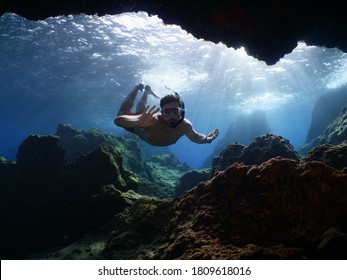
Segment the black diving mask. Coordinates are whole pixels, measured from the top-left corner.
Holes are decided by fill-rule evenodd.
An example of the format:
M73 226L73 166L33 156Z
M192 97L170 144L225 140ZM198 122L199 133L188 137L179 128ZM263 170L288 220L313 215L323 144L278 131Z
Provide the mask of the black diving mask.
M177 97L181 100L182 107L171 108L163 109L161 111L162 115L169 116L170 114L174 114L176 116L180 116L180 118L177 122L173 123L169 123L170 127L174 128L178 126L178 125L182 123L185 117L185 106L183 100L182 100L177 92L174 92Z
M183 109L179 107L175 108L170 108L162 109L161 111L162 115L169 116L171 114L176 115L174 116L179 116L183 111L185 109Z

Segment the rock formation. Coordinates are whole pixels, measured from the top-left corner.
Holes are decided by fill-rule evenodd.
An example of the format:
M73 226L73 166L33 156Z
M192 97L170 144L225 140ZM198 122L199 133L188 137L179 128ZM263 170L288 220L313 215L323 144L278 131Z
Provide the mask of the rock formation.
M271 132L268 123L265 111L261 110L256 110L249 114L242 114L238 117L234 123L230 125L228 130L226 133L224 138L217 140L218 141L216 146L210 157L207 158L203 166L207 168L211 164L213 157L221 153L223 149L231 143L236 143L244 145L249 145L257 136L265 134Z
M341 111L343 106L347 104L347 89L345 88L340 89L340 90L325 94L321 96L316 102L313 109L312 114L311 124L305 142L308 143L312 141L315 138L322 134L327 127L331 124L335 118L337 118Z
M340 113L335 120L331 122L322 134L312 140L312 141L305 144L299 149L300 154L305 155L312 149L320 145L329 144L333 145L337 145L341 144L345 141L347 141L347 105L342 108Z
M278 135L270 134L266 134L257 137L249 146L246 146L235 143L230 145L222 151L220 155L214 158L212 163L211 176L213 176L216 171L223 170L229 166L234 163L244 163L249 165L253 164L258 165L272 158L279 156L286 158L292 159L298 162L300 161L300 156L288 140Z
M324 163L339 170L343 171L347 174L347 141L345 141L341 144L337 145L326 144L320 145L311 150L302 160L303 160L303 162L315 161L319 161Z
M185 191L189 190L197 185L201 182L206 181L209 179L210 168L205 168L207 169L197 170L192 170L187 172L182 176L181 176L177 182L175 192L175 196L178 197L182 195Z
M207 178L209 170L195 171L179 163L173 154L157 156L135 166L144 166L146 177L125 168L126 155L132 152L127 139L118 139L94 130L85 131L62 125L59 129L66 129L63 139L69 150L80 141L91 150L69 161L57 135L31 135L18 147L17 162L0 159L0 189L1 259L37 258L42 259L328 259L346 258L347 230L345 215L347 208L347 175L344 171L346 157L346 144L316 149L301 163L298 155L288 141L280 136L269 134L257 137L248 147L235 144L230 146L215 160L211 177ZM149 193L158 193L157 197L144 196L140 186L149 188ZM175 194L175 186L168 186L175 182L180 185L178 197L172 198ZM109 143L94 141L106 138ZM160 183L160 175L167 172Z
M131 189L136 189L139 183L135 174L123 168L121 158L117 151L104 143L87 155L80 157L72 163L66 164L65 150L58 145L59 137L55 136L46 136L30 135L21 145L18 150L16 164L12 165L13 170L4 176L8 185L1 185L1 210L0 219L3 226L1 233L1 253L10 258L21 258L30 252L40 250L48 246L71 242L85 232L101 225L129 205L130 200L124 198L121 191L125 192ZM5 168L9 168L8 163L5 161Z
M72 250L79 247L88 252L95 252L89 258L104 259L328 259L346 259L347 227L344 214L347 209L347 175L318 162L309 162L301 165L291 159L275 158L258 166L254 165L235 164L220 172L211 180L200 184L180 197L172 201L167 201L141 198L120 214L104 229L103 234L109 232L108 238L103 240L103 246L96 251L92 249L94 245L90 238L88 243L84 240L82 248L77 244L49 255L50 259L79 258L88 258L85 253L79 252L74 254Z
M0 203L1 207L0 222L4 227L1 233L1 254L6 258L24 258L27 254L42 250L47 247L68 244L81 237L84 233L101 226L127 207L140 197L141 189L146 190L146 194L165 198L174 197L176 180L190 167L180 164L173 155L168 155L165 164L159 158L146 161L141 156L142 152L136 141L115 136L93 129L85 131L76 129L69 125L59 125L57 131L57 135L49 135L45 136L33 135L28 136L18 149L16 162L1 158L0 165ZM160 174L155 174L159 169L163 172L170 171L162 176L167 179L160 182Z
M118 151L121 156L119 158L126 169L137 174L139 183L138 190L140 194L164 198L172 198L175 194L175 187L177 179L192 168L185 164L181 164L174 155L170 154L156 155L146 160L143 150L137 140L131 134L124 137L115 136L97 129L81 130L75 128L67 124L59 124L56 133L59 137L59 144L66 150L67 158L71 161L76 160L79 156L88 154L94 149L103 143L113 147Z

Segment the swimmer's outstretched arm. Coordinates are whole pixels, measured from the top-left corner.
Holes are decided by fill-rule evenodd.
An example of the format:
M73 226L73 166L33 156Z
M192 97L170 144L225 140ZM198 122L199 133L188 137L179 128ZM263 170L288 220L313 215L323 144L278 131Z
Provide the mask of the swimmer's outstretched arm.
M211 143L219 134L219 130L217 127L215 130L207 135L205 140L207 144L208 143Z
M160 108L156 108L155 104L154 106L152 106L149 110L149 105L147 105L144 112L140 115L120 115L115 118L114 123L118 126L125 128L136 128L134 127L143 128L150 127L156 120L156 119L154 115L159 112Z
M185 134L192 142L200 144L211 143L219 134L219 129L217 128L212 132L207 135L202 134L195 131L191 123L187 119L186 124L186 129Z

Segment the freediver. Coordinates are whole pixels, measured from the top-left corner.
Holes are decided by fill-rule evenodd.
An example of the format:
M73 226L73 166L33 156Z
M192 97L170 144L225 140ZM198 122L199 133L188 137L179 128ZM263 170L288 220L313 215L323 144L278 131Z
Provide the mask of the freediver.
M193 142L200 144L210 143L219 135L219 129L217 128L212 132L206 135L195 131L191 122L185 118L185 105L178 93L168 94L160 99L160 108L157 108L155 105L150 108L147 104L148 95L152 95L157 98L159 98L151 89L147 84L145 87L141 83L135 86L123 102L114 121L115 124L135 134L148 143L155 146L167 146L176 143L178 139L185 135ZM144 90L143 94L136 107L136 112L131 111L137 96L138 91Z

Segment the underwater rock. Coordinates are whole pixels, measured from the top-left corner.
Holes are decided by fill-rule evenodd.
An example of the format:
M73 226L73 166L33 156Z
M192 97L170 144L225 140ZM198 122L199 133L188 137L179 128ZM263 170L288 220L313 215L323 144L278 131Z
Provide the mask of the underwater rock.
M142 184L141 188L139 189L139 193L149 196L161 198L173 198L175 195L175 187L178 180L185 172L192 170L186 163L181 164L175 154L168 154L153 156L150 159L146 160L145 165L147 172L149 180L148 184Z
M1 158L0 165L1 184L0 195L0 222L4 228L1 232L1 253L4 258L24 258L29 254L51 247L69 244L81 237L85 233L94 230L110 220L117 214L135 202L141 195L135 192L143 190L143 194L165 198L174 198L176 181L191 168L185 164L181 164L173 154L155 156L148 160L144 160L141 149L135 140L114 136L95 129L85 131L76 129L69 125L58 125L57 134L44 136L31 135L18 147L17 162L11 161ZM127 169L127 165L131 165L131 170ZM65 159L70 153L70 160ZM25 235L20 234L24 231ZM68 149L67 153L64 148Z
M336 119L329 125L320 138L320 142L322 143L339 144L346 140L347 140L347 105L342 108L342 109L340 113Z
M58 146L59 141L59 137L51 135L47 136L31 135L26 138L18 148L17 156L17 160L18 176L22 177L28 176L32 177L37 176L48 178L55 174L60 172L64 169L66 161L65 156L65 150Z
M171 168L180 170L181 171L186 171L192 169L185 163L181 164L177 157L173 154L171 153L167 153L169 154L160 155L156 155L151 157L147 162L155 163L161 166L165 166L169 169Z
M222 151L218 157L213 158L211 170L210 175L212 178L215 172L215 171L222 170L226 169L228 166L234 163L239 162L239 158L242 152L246 147L246 146L236 143L235 143L228 146Z
M224 138L218 140L217 144L212 153L206 160L203 166L210 167L212 161L215 156L220 154L230 143L237 143L243 145L248 145L253 142L256 137L263 134L270 133L270 129L268 123L265 111L261 110L256 110L249 114L243 114L238 117L234 123L230 125L226 134Z
M236 142L245 145L249 145L257 136L265 134L270 133L270 129L268 123L267 117L266 116L266 112L262 110L256 110L249 114L241 114L229 128L224 139L219 141L225 144L218 144L221 146L226 146L230 143Z
M272 158L279 156L286 158L292 159L298 162L300 161L300 156L288 140L278 135L270 134L264 134L266 135L258 136L249 146L245 146L238 144L232 144L222 151L221 154L213 159L210 177L212 177L216 171L224 170L230 165L234 163L243 163L249 165L256 164L258 165Z
M227 133L226 139L227 143L237 142L245 145L249 145L258 135L262 135L268 133L270 133L270 129L268 123L266 112L263 110L255 110L249 114L244 114L238 117L233 125L229 129Z
M0 221L3 227L1 234L1 258L23 258L28 254L49 247L69 243L78 238L83 234L102 225L131 204L141 196L129 189L136 189L139 184L138 177L123 167L123 158L119 151L106 144L102 144L86 155L82 155L72 163L67 163L65 156L65 150L59 145L59 136L45 136L31 135L19 146L16 163L1 160L0 171L10 171L5 180L9 185L1 189L0 202L1 206Z
M175 192L175 196L177 197L182 195L185 191L189 190L197 185L201 182L208 180L209 178L210 169L204 169L200 170L192 170L187 172L180 177L176 185Z
M133 173L123 168L123 158L117 149L106 144L101 144L101 145L88 154L80 156L77 160L67 166L67 172L70 181L74 181L78 184L82 184L85 186L97 186L111 184L115 185L118 190L125 191L132 189L136 191L139 184L139 178Z
M83 156L91 152L96 148L103 144L113 147L114 153L117 151L118 155L118 160L122 160L120 167L124 165L123 171L128 170L133 173L125 176L125 178L134 178L135 173L138 187L134 188L134 185L128 185L132 182L126 182L118 189L124 190L126 184L128 189L133 189L137 191L141 194L151 196L163 198L170 198L174 197L175 185L177 181L183 173L191 169L188 165L180 163L176 157L172 154L165 154L153 156L149 159L145 159L143 149L132 133L125 137L119 137L102 131L97 129L82 130L74 128L71 124L59 124L56 133L60 138L59 144L66 150L67 157L70 162L76 161L79 156Z
M336 228L340 234L327 238L334 241L334 247L344 246L347 227L345 220L345 211L347 207L347 175L322 163L310 162L299 164L294 160L279 158L274 158L258 166L254 165L235 164L220 172L212 180L202 183L171 202L145 199L141 199L118 215L110 236L103 251L97 257L103 259L317 259L330 254L319 252L318 248L324 248L328 242L324 236L329 229ZM343 255L330 255L331 258L347 258L347 252L339 250Z
M335 228L331 228L324 233L321 238L321 243L317 246L316 251L317 255L319 259L345 259L347 248L347 234L345 233L340 232L339 230Z
M16 162L12 160L8 160L3 157L0 157L0 196L4 195L10 190L14 183L16 171Z
M314 161L320 161L330 166L343 171L347 172L347 141L344 141L342 144L338 145L334 145L328 144L320 145L314 148L303 158L302 159L303 162Z
M60 138L59 144L66 150L68 161L74 161L81 155L89 153L102 143L104 143L114 147L122 154L125 168L138 174L145 176L146 172L143 165L144 161L144 155L137 141L130 137L126 138L122 137L118 137L94 128L87 130L79 130L68 124L58 124L56 133Z
M344 105L347 104L347 88L343 88L330 93L321 95L314 105L314 107L312 111L312 115L310 127L307 135L305 143L309 143L317 137L324 133L324 131L339 115Z
M312 149L319 145L328 144L337 145L342 143L347 140L347 105L343 106L341 111L337 118L332 121L321 135L314 139L310 142L305 144L301 147L298 150L300 154L305 155Z
M286 139L276 135L269 134L258 137L247 147L237 144L231 145L219 159L213 179L203 181L174 200L143 197L132 190L142 186L138 175L124 168L124 155L117 147L102 143L88 153L80 156L72 162L66 162L64 149L60 146L58 136L29 136L18 149L18 163L0 160L0 173L10 169L14 177L6 179L9 185L0 193L1 259L23 259L36 252L52 249L58 246L64 249L40 257L44 258L93 259L303 259L334 258L332 251L336 248L345 248L347 229L345 214L347 210L347 174L320 162L309 160L300 164L298 155ZM156 156L144 163L148 184L154 189L163 178L168 185L173 183L175 176L181 179L182 185L188 185L189 167L180 163L174 155ZM170 185L163 191L174 195L175 187ZM338 258L347 258L346 250L340 249ZM336 155L345 153L345 142Z

